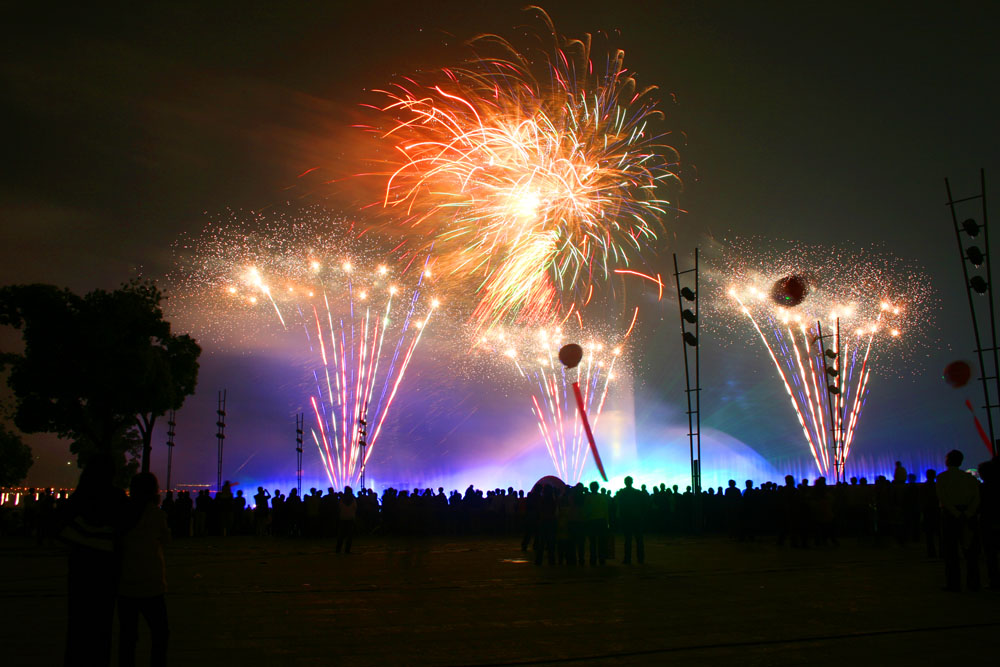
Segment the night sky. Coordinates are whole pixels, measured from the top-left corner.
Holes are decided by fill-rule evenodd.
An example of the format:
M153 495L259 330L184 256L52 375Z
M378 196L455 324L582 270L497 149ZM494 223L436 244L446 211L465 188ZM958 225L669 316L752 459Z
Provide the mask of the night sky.
M5 153L0 182L0 284L46 282L84 291L114 287L138 274L161 279L175 268L174 243L228 210L270 210L295 202L354 212L372 199L350 180L362 103L395 75L452 65L465 40L483 32L507 34L526 21L519 2L148 3L124 10L58 9L26 2L8 10L0 71ZM757 235L816 244L875 244L924 267L939 298L921 352L876 380L855 445L856 456L924 464L957 444L976 460L985 454L962 402L967 395L981 405L981 391L952 391L939 378L946 362L971 357L974 344L943 181L948 176L958 197L978 194L980 166L986 169L988 198L995 203L1000 153L997 24L1000 13L994 3L912 4L870 3L546 2L557 29L568 35L613 30L641 84L659 84L670 127L687 136L679 150L690 171L680 204L688 213L673 221L649 267L670 274L672 251L684 257L725 237ZM466 484L492 465L512 465L512 482L547 473L544 458L513 476L525 442L538 434L523 395L453 371L455 361L439 341L431 344L405 385L420 390L400 399L397 423L373 461L373 476L422 484L467 470ZM215 482L214 394L224 386L230 393L226 475L246 485L294 478L293 414L302 407L287 353L275 345L255 351L225 349L193 328L204 347L199 389L179 414L174 482ZM775 462L802 458L805 444L770 362L758 348L703 339L703 428ZM632 467L670 447L686 458L682 365L674 300L647 306L633 373L636 456L627 462ZM29 436L37 459L29 483L72 485L78 475L65 444L45 436ZM162 428L154 438L154 472L165 474ZM706 453L705 469L727 465ZM6 330L0 343L11 346L17 337ZM297 178L314 167L317 179Z

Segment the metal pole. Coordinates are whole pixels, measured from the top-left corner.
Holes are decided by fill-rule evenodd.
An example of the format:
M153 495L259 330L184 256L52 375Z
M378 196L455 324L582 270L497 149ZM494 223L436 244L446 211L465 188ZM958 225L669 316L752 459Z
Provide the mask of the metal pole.
M692 488L696 503L701 490L700 405L700 381L699 326L700 322L698 298L698 251L696 247L695 252L695 269L680 272L676 254L673 255L678 302L684 352L687 410L689 425L689 450L691 466ZM694 344L690 345L687 337L692 335L686 331L684 301L689 299L694 305ZM687 288L681 288L680 275L693 272L695 289L693 293ZM691 371L688 353L688 346L694 347L695 355L695 388L691 388Z
M842 380L843 365L840 332L840 318L837 317L835 323L835 368L837 372L835 379L837 390L835 397L837 402L836 429L837 434L836 447L836 475L835 484L841 481L841 476L846 482L846 454L845 450L846 438L844 431L844 413L845 409L844 394L844 388Z
M993 408L997 406L995 400L1000 401L1000 359L998 355L996 319L994 309L993 287L991 267L991 258L989 238L989 230L987 216L985 170L980 168L982 219L984 234L985 257L989 302L989 313L991 328L991 346L994 364L992 377L995 387L994 398L991 400L987 391L987 412L990 436L990 441L993 446L993 455L997 456L993 417Z
M964 282L968 300L976 345L976 350L980 371L980 378L983 390L990 437L990 442L995 444L995 435L993 421L993 405L990 395L988 380L990 379L986 371L981 339L967 263L966 253L963 248L961 234L955 204L968 199L956 201L953 197L949 181L946 177L945 183L951 215L962 266ZM985 186L984 173L981 169L981 180L982 190L980 195L982 199L985 258L987 266L987 293L990 303L990 316L993 327L994 341L993 348L995 365L994 372L1000 368L997 364L995 336L995 321L992 303L992 286L989 255L988 234L986 223ZM998 396L1000 396L1000 387L998 387Z
M366 454L365 456L367 443L366 439L367 433L367 413L368 403L366 401L359 416L358 427L359 444L361 456L360 485L362 491L365 487Z
M225 437L225 430L226 404L227 390L223 389L218 392L217 425L218 458L217 477L217 493L221 490L222 482L223 448Z
M834 464L835 472L837 469L837 437L835 417L835 411L833 403L835 399L829 388L829 379L831 376L828 369L827 358L827 351L824 346L821 321L817 319L817 342L819 346L819 353L823 365L824 383L831 429L831 441L834 457ZM822 472L828 475L828 469ZM828 468L828 458L825 462Z
M682 343L684 346L684 365L686 384L687 416L689 423L689 447L692 482L692 493L698 494L697 477L695 468L696 462L694 448L694 441L693 437L694 427L691 392L690 389L690 373L687 349L687 344L683 339L683 301L681 296L680 273L676 253L673 256L675 271L675 279L678 295L678 300L679 314L681 315L682 335Z
M296 451L297 489L297 493L301 498L302 479L303 467L302 463L303 457L303 443L304 421L304 413L299 413L296 417Z
M700 309L699 274L699 249L695 247L695 266L694 270L695 286L695 313L696 317L695 328L695 336L698 343L695 347L695 396L696 446L697 490L701 491L701 454L700 431Z
M166 489L168 492L171 488L172 460L173 449L175 445L174 441L176 421L176 414L175 410L170 410L168 417L168 430L167 434L168 438L167 443L167 462Z

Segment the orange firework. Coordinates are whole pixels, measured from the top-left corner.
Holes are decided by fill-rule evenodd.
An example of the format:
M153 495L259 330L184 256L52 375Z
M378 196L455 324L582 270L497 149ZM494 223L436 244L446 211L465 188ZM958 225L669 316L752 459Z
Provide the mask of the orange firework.
M656 240L662 217L676 206L667 198L667 184L679 185L677 154L653 126L662 118L652 94L654 88L638 89L635 78L624 68L622 50L610 51L601 67L593 62L590 35L579 41L558 36L544 11L531 7L543 23L536 46L523 50L495 35L480 36L470 42L479 54L461 68L445 69L431 82L405 78L382 92L389 100L376 108L391 119L389 130L376 130L397 156L386 172L384 207L401 213L399 221L433 247L442 270L472 278L478 294L472 320L484 328L503 321L538 322L550 319L564 305L588 293L595 281L608 279L616 267L627 267L644 248Z

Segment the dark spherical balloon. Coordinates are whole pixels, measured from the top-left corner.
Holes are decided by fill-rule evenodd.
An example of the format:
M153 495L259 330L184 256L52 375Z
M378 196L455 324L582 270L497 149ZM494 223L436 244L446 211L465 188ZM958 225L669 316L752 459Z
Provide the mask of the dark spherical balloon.
M571 369L576 367L582 359L583 353L582 347L575 343L571 343L563 346L559 351L558 355L560 360L566 367Z
M809 285L808 281L804 276L798 275L789 275L778 280L772 285L770 296L771 300L777 305L784 307L793 307L802 303L808 294L809 290Z
M942 378L951 386L955 388L959 388L965 385L971 377L971 367L966 361L954 361L947 365L943 372Z
M539 479L532 487L532 492L540 493L545 486L551 486L556 495L560 495L567 486L567 484L558 477L550 475L546 475Z

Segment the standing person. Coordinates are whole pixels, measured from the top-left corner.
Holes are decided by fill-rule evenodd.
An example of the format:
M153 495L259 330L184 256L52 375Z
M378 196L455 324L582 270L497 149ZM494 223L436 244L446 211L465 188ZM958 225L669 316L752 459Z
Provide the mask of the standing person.
M815 531L815 546L824 548L829 542L834 546L839 546L836 534L835 525L836 518L834 504L834 497L827 486L825 477L820 476L816 479L813 492L812 505L812 518Z
M589 562L591 566L605 565L607 557L607 539L609 520L609 510L606 498L601 494L598 482L594 481L589 485L590 490L585 507L589 545Z
M177 503L177 519L174 525L174 536L179 537L187 538L192 536L192 522L194 514L194 501L191 499L189 491L181 491Z
M585 551L586 525L585 514L586 490L583 484L578 482L569 492L572 500L568 513L570 538L575 555L575 562L583 566L586 561L584 555Z
M338 504L338 534L336 552L340 553L343 546L345 554L350 554L351 550L357 514L357 501L350 486L346 486Z
M214 521L209 520L213 525L210 530L214 534L218 534L224 537L232 534L233 524L233 506L234 500L231 482L227 479L221 488L216 494L214 499L210 504L209 514L210 518L214 516Z
M617 495L619 514L624 537L624 551L623 564L631 564L632 542L634 537L636 545L636 556L638 564L643 564L645 555L644 548L644 528L643 524L646 494L633 488L633 480L632 476L626 476L624 480L625 488L621 489Z
M541 489L538 504L537 536L535 542L535 565L541 565L547 551L549 565L556 565L555 555L557 520L557 502L552 485L547 484Z
M86 464L74 493L68 498L62 511L62 528L58 538L69 546L68 565L68 620L64 665L108 665L111 659L112 629L117 579L117 562L114 551L114 530L121 520L126 501L125 492L113 485L115 467L110 454L94 454Z
M271 510L270 515L271 531L274 536L285 536L285 521L284 498L280 490L276 488L271 500Z
M521 551L526 552L530 543L535 542L534 550L537 550L537 538L538 506L539 492L534 489L531 489L524 500L524 531L521 543Z
M921 504L922 526L924 532L927 554L929 558L936 558L940 550L941 536L941 512L936 490L936 471L929 468L926 472L926 481L922 486L920 494Z
M166 587L164 549L171 539L165 513L159 509L158 481L152 473L141 473L132 477L127 515L121 539L121 575L118 588L118 605L120 626L119 649L119 666L130 667L135 664L135 649L138 637L138 618L141 613L149 626L151 638L151 666L158 667L166 665L168 626L165 599Z
M176 523L176 518L177 510L176 503L171 490L166 490L164 496L161 507L167 518L168 528L169 526L173 532L173 527Z
M198 493L194 501L194 528L193 532L195 537L203 537L207 534L208 518L212 502L207 489L201 489Z
M1000 464L1000 459L995 458L979 464L979 473L982 480L981 495L980 525L990 588L994 590L1000 589L1000 563L998 557L1000 553L1000 492L997 466Z
M785 485L781 487L776 491L777 497L777 544L782 547L786 539L790 534L793 535L792 546L795 546L793 526L793 510L795 503L795 478L791 475L785 475Z
M285 499L283 505L283 509L287 533L290 537L297 537L301 536L301 526L302 512L301 499L296 488L292 488Z
M941 550L945 561L946 579L946 591L960 591L960 549L966 564L966 580L968 590L974 591L980 588L979 567L979 537L977 524L980 496L979 482L970 474L959 469L965 457L959 450L951 450L946 457L947 470L937 476L936 489L942 512L942 527Z
M263 536L266 532L269 512L268 501L270 497L270 493L260 485L257 492L254 497L255 505L254 511L255 525L255 531L257 536Z

